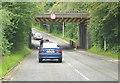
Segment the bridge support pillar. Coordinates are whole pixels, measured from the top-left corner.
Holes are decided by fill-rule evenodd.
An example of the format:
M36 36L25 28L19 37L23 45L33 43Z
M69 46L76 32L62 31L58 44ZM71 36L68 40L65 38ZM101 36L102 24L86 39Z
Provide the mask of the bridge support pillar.
M90 48L90 36L87 30L87 25L85 23L81 23L79 24L78 33L78 38L79 42L78 43L78 47L81 49L86 49Z

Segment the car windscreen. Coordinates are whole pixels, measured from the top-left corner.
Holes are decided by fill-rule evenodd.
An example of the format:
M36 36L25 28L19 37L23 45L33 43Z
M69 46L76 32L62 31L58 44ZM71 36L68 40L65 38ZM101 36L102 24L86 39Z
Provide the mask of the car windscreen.
M43 43L43 48L59 48L57 43Z
M34 34L37 36L41 36L41 34L39 33Z

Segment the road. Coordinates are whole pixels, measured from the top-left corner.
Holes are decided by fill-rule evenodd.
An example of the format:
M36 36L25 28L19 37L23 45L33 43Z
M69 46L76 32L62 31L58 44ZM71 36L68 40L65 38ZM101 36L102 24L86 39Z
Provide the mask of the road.
M49 61L44 61L43 63L39 63L38 60L38 51L37 49L33 49L32 53L27 57L14 69L6 76L6 80L18 81L117 81L118 79L118 64L107 62L103 60L89 56L81 54L79 51L76 51L72 49L69 47L69 43L63 40L46 33L41 32L44 38L49 40L52 41L59 43L63 48L63 62L61 63L59 63L55 60ZM39 41L37 40L32 40L32 42L36 48L39 44ZM33 32L40 32L39 30L33 29Z

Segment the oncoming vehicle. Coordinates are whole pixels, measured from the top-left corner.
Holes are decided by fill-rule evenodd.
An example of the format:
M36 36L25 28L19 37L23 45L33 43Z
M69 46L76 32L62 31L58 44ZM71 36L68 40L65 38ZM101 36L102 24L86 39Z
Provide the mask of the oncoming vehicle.
M62 48L58 46L60 45L56 44L58 43L46 42L42 44L39 48L39 62L42 62L43 59L58 59L58 60L61 64L62 60Z
M36 33L34 34L33 35L33 39L38 40L44 39L43 38L41 34L42 33Z

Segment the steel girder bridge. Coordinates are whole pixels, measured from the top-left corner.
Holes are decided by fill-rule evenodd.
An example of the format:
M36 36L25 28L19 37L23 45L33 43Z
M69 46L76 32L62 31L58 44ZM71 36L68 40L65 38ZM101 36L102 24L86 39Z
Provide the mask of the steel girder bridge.
M57 13L53 14L55 15L55 18L53 19L51 19L51 13L47 13L45 14L41 14L36 16L35 19L37 22L45 22L43 23L48 22L76 22L80 25L77 26L79 26L78 31L79 35L78 36L79 43L78 41L78 47L81 49L88 49L90 46L90 40L89 33L87 29L88 19L89 21L88 14L89 13Z

